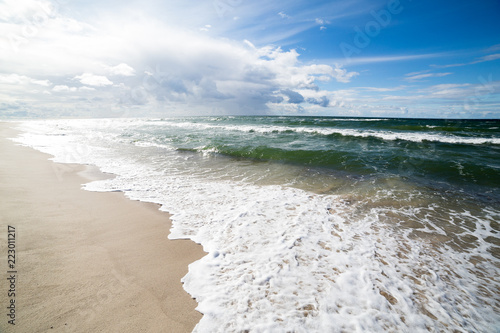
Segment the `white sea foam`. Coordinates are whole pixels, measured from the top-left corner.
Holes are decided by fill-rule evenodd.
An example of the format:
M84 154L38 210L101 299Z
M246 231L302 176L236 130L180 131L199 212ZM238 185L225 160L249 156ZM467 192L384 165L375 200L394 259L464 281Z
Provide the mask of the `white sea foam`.
M172 150L165 156L123 141L119 134L142 122L117 120L107 122L89 120L41 122L23 125L30 134L25 134L17 141L54 155L56 161L95 164L104 171L116 174L117 178L85 184L85 189L95 191L123 191L132 199L160 203L163 209L172 213L173 226L169 238L189 238L203 245L209 255L190 265L189 272L183 279L185 289L199 302L198 309L204 316L194 331L201 332L239 332L247 330L254 332L376 332L399 331L415 332L453 330L496 332L500 319L496 301L492 296L499 287L498 275L499 271L488 251L487 238L494 234L488 222L498 221L499 213L493 210L483 220L465 211L456 211L444 218L454 223L466 219L471 224L470 231L480 242L468 252L458 252L449 247L436 247L432 240L436 237L445 237L449 232L429 217L437 209L433 203L423 203L421 208L402 205L397 211L393 206L372 205L378 196L388 198L395 195L392 189L378 191L371 196L357 201L338 195L320 195L281 186L259 186L228 180L211 180L182 172L172 163L176 157ZM422 225L420 232L430 234L427 241L412 236L412 229L385 222L406 219L417 219ZM391 219L397 213L401 218Z

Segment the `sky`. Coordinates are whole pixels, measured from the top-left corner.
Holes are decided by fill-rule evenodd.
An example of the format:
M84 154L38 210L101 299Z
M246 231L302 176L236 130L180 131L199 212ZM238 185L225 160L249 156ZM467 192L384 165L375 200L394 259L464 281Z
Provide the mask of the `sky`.
M314 1L210 0L170 1L150 0L132 1L58 0L0 0L0 118L29 117L158 117L200 115L290 115L435 118L479 118L500 119L500 1L496 0L352 0Z

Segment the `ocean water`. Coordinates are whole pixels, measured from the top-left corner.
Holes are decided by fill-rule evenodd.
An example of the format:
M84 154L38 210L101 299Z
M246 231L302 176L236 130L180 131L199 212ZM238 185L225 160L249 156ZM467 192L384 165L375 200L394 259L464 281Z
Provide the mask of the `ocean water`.
M159 119L111 119L30 121L20 126L24 133L15 141L54 155L54 161L97 165L102 171L116 174L115 178L86 184L84 188L91 191L122 191L132 199L159 203L162 210L172 213L173 225L169 239L187 238L203 245L207 255L189 266L189 272L183 279L185 290L195 298L203 317L194 332L500 332L500 120L435 120L308 117L190 117Z

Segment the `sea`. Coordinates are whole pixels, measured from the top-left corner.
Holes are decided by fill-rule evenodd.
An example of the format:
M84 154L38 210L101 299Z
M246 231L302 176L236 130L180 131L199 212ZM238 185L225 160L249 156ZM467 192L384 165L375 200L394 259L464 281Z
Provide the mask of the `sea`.
M500 332L500 120L460 120L255 116L222 116L218 117L186 117L155 119L87 119L26 121L18 126L23 131L14 141L52 155L55 162L96 165L102 172L114 174L114 178L86 183L83 188L90 191L122 191L130 199L156 203L173 215L170 239L190 239L202 245L207 255L190 265L188 274L182 279L184 289L198 302L197 310L204 315L194 332Z

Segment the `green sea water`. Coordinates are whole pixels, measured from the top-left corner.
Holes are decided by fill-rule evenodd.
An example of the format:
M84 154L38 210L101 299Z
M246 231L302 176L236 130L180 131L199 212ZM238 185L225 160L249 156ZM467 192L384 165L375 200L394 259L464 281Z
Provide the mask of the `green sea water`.
M353 179L374 179L397 178L450 190L464 191L474 196L498 203L500 198L500 120L444 120L422 119L388 119L304 117L192 117L152 121L153 126L143 126L140 133L128 133L138 140L149 140L174 147L179 151L203 153L207 155L228 157L241 162L271 162L308 170L301 175L313 181L311 175L326 177L344 176Z

